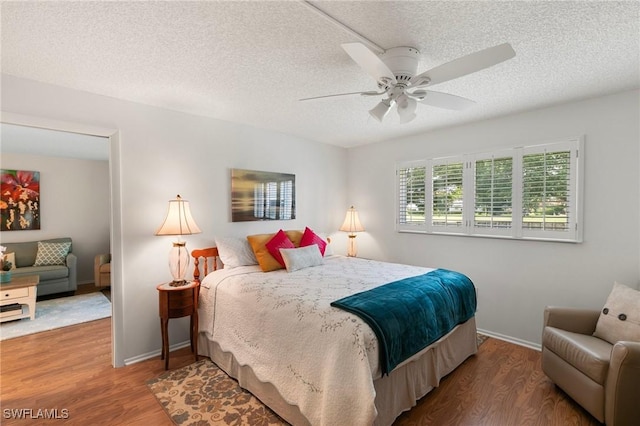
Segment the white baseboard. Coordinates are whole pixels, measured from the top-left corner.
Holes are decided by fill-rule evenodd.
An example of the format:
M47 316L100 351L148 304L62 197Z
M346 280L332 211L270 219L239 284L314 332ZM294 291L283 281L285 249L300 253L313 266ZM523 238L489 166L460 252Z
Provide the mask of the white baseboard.
M504 335L486 330L480 329L476 330L481 334L487 335L487 336L505 341L539 351L541 350L541 345L539 344L520 339L509 336Z
M125 359L124 362L125 366L147 360L161 355L161 349L159 349L154 351L143 354L133 357ZM169 350L172 351L186 347L191 345L190 341L185 341L170 346Z
M508 336L482 329L477 329L478 332L487 336L505 341L539 351L541 350L541 346L542 345L509 336ZM160 349L133 357L125 359L124 364L128 365L136 363L159 356L161 353L161 349ZM170 351L178 350L185 347L190 346L190 341L185 341L170 346Z

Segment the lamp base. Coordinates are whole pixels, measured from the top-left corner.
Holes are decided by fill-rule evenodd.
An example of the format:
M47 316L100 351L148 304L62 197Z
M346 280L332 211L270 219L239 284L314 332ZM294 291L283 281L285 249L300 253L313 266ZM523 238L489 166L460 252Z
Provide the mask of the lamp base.
M188 252L186 248L186 243L183 241L173 242L172 250L169 253L169 265L172 278L173 278L171 286L176 287L184 285L188 283L185 279L189 262Z
M357 250L356 241L355 242L356 235L355 234L351 234L347 237L349 237L348 244L348 249L347 256L350 257L357 257Z

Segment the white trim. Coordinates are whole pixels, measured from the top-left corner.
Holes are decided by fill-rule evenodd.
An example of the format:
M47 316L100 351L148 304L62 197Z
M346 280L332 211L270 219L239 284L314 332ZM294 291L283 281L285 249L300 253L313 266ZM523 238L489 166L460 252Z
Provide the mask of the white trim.
M40 117L36 117L10 112L0 111L0 122L10 124L52 130L62 131L93 136L108 137L112 136L117 130L113 129L84 124L75 123L46 118Z
M534 350L541 351L541 344L539 344L524 340L501 334L478 328L477 332L484 335L511 343L521 346L529 348Z
M163 350L159 349L153 351L141 354L124 360L124 365L126 366L147 360L161 355L162 351ZM191 345L191 343L188 339L187 341L180 342L170 346L169 351L171 352Z

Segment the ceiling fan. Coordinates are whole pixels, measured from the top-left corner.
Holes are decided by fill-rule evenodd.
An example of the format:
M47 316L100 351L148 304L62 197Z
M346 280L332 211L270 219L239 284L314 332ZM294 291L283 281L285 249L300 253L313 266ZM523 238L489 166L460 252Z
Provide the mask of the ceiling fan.
M508 42L476 52L435 67L420 74L416 74L420 52L412 47L397 47L386 50L379 57L362 43L347 43L340 45L354 61L376 81L379 91L354 92L299 99L303 101L333 97L354 95L369 96L385 96L376 106L369 111L370 115L381 122L393 106L397 105L397 110L401 123L408 123L416 117L415 111L418 103L446 109L461 110L476 103L472 100L445 93L427 90L431 86L476 72L515 57L515 52Z

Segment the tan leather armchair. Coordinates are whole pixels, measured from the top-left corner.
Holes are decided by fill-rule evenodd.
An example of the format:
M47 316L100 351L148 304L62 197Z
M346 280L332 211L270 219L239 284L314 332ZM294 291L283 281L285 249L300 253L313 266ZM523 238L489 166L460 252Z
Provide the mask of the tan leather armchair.
M546 307L544 314L544 325L542 339L542 369L551 380L599 421L611 426L638 425L640 420L640 342L621 341L613 345L608 342L593 336L600 313L596 310L572 308Z
M94 281L96 287L109 287L111 283L110 278L110 261L111 257L110 254L100 254L95 257L94 262Z

